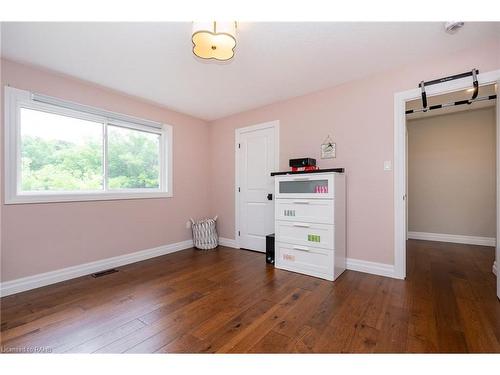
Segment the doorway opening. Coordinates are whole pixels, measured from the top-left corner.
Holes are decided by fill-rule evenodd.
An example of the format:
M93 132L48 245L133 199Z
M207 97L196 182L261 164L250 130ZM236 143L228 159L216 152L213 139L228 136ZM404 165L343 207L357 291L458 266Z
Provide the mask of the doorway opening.
M406 110L406 102L423 97L421 86L394 94L394 219L394 278L405 279L407 262L406 257L407 233L406 228ZM460 75L435 80L435 84L426 87L426 93L429 97L472 88L470 74ZM500 140L500 118L499 101L496 100L496 161L497 171L496 194L497 198L496 217L500 218L500 206L498 197L500 196L500 180L498 171L500 167L500 154L499 150ZM497 96L500 85L500 70L477 74L474 80L474 88L492 84L496 85ZM500 241L496 242L496 264L500 258ZM500 277L497 277L497 295L500 299ZM500 233L500 220L496 219L496 234Z
M450 281L454 278L477 282L481 279L482 287L494 292L496 288L496 279L492 269L495 259L495 250L497 231L497 168L496 164L497 136L496 97L495 84L480 86L477 97L485 100L469 102L473 89L464 89L430 97L427 106L433 110L422 111L422 99L406 101L406 215L405 222L407 242L407 276L438 273L443 281Z

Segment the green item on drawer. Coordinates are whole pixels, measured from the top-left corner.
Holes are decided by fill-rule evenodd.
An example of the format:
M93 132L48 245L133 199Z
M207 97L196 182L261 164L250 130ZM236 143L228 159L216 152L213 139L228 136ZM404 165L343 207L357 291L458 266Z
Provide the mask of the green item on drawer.
M308 234L308 241L313 242L320 242L320 237L321 236L317 235Z

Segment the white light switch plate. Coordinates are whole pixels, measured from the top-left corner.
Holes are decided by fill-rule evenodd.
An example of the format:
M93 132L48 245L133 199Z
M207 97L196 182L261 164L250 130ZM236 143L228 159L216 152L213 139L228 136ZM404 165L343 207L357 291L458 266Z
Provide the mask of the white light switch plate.
M392 163L389 159L389 161L384 161L384 171L391 171L392 169Z

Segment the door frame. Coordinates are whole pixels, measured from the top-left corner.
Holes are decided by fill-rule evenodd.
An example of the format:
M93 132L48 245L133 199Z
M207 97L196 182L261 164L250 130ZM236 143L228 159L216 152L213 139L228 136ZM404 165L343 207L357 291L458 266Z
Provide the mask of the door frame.
M405 203L406 181L406 146L405 142L406 120L405 110L407 101L417 99L421 97L421 92L419 88L415 88L409 90L398 92L394 94L394 207L394 278L406 279L406 231L405 220L406 210ZM433 96L470 88L472 83L470 77L449 81L426 87L427 96ZM497 154L497 212L496 255L498 255L500 228L500 190L499 175L500 171L499 154L500 140L498 125L497 123L497 140L496 144ZM500 79L500 70L496 70L477 75L478 82L480 86L497 83ZM500 90L497 86L497 91ZM498 259L496 261L498 265Z
M253 125L245 127L235 128L235 142L234 146L235 154L235 183L234 187L235 211L235 244L237 248L240 248L240 239L239 235L240 227L240 204L238 187L240 182L240 166L239 145L242 133L245 133L257 130L261 130L270 128L274 128L274 140L275 154L274 167L277 172L279 169L279 130L280 124L279 119L267 122Z

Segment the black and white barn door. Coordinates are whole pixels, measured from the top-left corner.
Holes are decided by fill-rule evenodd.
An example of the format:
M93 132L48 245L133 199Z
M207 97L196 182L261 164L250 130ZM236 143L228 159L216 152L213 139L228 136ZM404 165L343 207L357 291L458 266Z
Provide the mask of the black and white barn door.
M269 174L279 168L278 157L278 121L237 129L236 134L237 169L237 215L236 236L240 248L265 252L265 239L266 235L274 233L274 180Z

